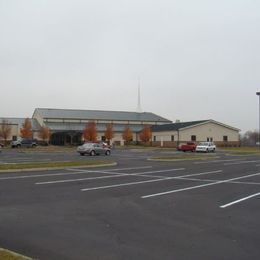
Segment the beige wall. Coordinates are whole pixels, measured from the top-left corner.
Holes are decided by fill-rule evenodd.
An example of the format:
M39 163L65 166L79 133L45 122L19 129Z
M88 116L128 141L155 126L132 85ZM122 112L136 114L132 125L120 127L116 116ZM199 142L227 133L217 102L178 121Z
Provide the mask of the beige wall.
M15 136L20 137L20 129L18 125L12 125L12 126L11 130L12 128L11 133L10 140L12 140L12 137Z
M20 135L20 129L18 125L19 124L14 124L10 125L11 127L11 132L7 140L7 141L11 141L14 135L15 136L18 138Z
M221 125L213 123L209 123L201 125L192 127L193 128L188 128L181 131L180 132L180 141L187 141L191 140L191 135L195 135L196 137L196 141L207 141L207 138L213 138L214 143L215 142L222 142L223 140L223 136L227 136L228 137L228 141L231 142L239 141L239 135L238 131L236 131L230 128L225 127Z
M184 142L191 141L191 136L194 135L196 136L196 141L198 142L203 141L207 141L207 138L212 138L214 142L218 143L224 146L227 142L223 142L223 135L228 137L228 143L234 145L238 145L239 141L239 133L237 130L212 122L204 124L195 126L185 129L179 131L179 133L176 131L156 132L152 133L152 140L154 144L162 146L171 146L175 146L177 142ZM174 142L170 142L172 141L171 136L174 135ZM154 138L156 135L156 140L154 143Z
M159 142L163 141L167 142L172 140L171 138L173 134L174 136L174 141L178 141L178 132L176 131L168 131L166 132L160 132L152 133L152 141L154 141L154 136L156 136L156 141Z
M111 141L113 143L117 143L119 144L120 142L120 145L124 145L124 141L122 137L122 133L114 133L114 136ZM100 134L102 133L98 133L97 136L97 140L101 140L102 138L103 135L104 137L104 133ZM133 135L133 140L135 140L135 132Z
M38 122L40 125L40 126L44 126L44 122L42 117L37 113L37 111L36 109L33 115L33 119L34 117Z

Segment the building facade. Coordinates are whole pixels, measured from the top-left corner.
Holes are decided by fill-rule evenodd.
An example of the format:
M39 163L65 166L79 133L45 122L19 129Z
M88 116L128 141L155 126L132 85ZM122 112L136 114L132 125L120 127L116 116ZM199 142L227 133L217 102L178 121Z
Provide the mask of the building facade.
M4 117L6 118L0 118L0 126L2 125L3 121L7 122L7 123L10 127L11 128L11 132L7 140L8 141L13 141L17 140L20 136L21 132L20 131L23 126L24 123L26 118L10 118ZM33 130L39 129L39 125L37 121L33 119L31 119L32 127ZM34 135L36 135L33 133L33 138L38 136L34 136ZM1 136L0 138L1 140Z
M123 141L122 134L125 128L128 127L133 131L133 141L138 141L138 133L143 129L144 125L159 125L172 123L171 121L155 114L148 112L139 113L137 112L108 111L92 110L81 110L59 109L36 108L33 114L33 120L37 121L40 126L44 126L49 128L52 134L50 142L55 145L74 144L79 144L82 140L82 133L88 122L95 122L97 129L97 140L104 140L104 137L107 124L113 124L114 138L113 136L112 142L123 145Z
M128 127L133 131L133 141L136 142L140 141L139 134L143 127L147 125L151 126L152 134L152 138L151 142L153 146L177 147L179 143L190 141L198 142L203 141L213 141L219 146L240 146L239 135L239 129L227 125L213 120L206 120L185 122L173 123L169 120L155 114L147 112L142 113L134 112L112 111L88 110L54 109L46 108L35 108L31 121L32 122L33 138L40 140L39 133L41 127L49 127L51 134L50 143L55 145L78 144L83 141L83 132L86 126L90 122L95 122L97 129L97 140L105 140L105 132L108 124L113 124L114 137L111 141L118 145L124 145L122 134L125 128ZM0 124L5 119L11 127L11 133L7 141L15 140L20 137L20 130L25 121L25 118L0 118Z
M239 133L239 129L235 128L219 122L209 119L211 120L206 120L186 122L182 122L162 125L160 126L152 126L152 143L154 146L158 146L177 147L181 143L189 141L193 141L197 143L203 141L213 141L218 146L240 146Z

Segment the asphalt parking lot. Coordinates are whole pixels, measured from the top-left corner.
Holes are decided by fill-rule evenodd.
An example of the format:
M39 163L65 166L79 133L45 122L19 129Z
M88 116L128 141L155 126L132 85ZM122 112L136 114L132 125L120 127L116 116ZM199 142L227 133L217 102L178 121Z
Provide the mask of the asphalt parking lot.
M0 173L0 246L37 259L171 259L260 259L259 243L260 239L260 209L259 205L260 191L260 158L255 156L230 156L223 153L217 153L212 160L202 161L195 160L167 162L150 161L146 159L159 151L141 150L115 150L109 158L117 162L117 166L93 168L69 168L60 170L4 173ZM7 162L47 160L68 160L72 158L80 160L91 160L97 157L80 156L75 153L54 154L38 153L23 153L15 151L1 153L0 158L1 163ZM170 154L172 151L160 151L160 154Z

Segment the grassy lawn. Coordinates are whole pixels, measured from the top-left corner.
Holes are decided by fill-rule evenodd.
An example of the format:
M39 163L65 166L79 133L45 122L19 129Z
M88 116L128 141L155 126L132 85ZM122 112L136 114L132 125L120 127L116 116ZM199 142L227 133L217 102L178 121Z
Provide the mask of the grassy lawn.
M0 248L0 259L3 260L32 260L31 258L20 255L19 255L8 250L7 250Z
M228 147L230 148L221 148L221 150L227 152L228 154L241 155L260 155L260 149L256 147L236 147L232 148Z
M45 168L68 167L87 166L94 166L110 164L115 163L111 161L96 160L92 160L94 161L65 161L49 162L23 163L16 163L4 164L0 164L0 170L9 170L24 169L41 168Z

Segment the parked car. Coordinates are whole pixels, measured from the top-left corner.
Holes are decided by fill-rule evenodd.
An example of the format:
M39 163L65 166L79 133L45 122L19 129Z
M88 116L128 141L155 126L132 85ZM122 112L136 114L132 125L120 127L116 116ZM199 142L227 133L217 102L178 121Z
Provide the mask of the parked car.
M196 147L196 152L215 152L216 148L216 145L212 142L203 142L199 143Z
M14 148L18 148L22 147L31 148L29 147L33 148L37 146L37 144L35 140L29 139L19 139L15 141L12 141L11 143L11 147Z
M194 142L188 142L185 144L180 144L177 149L180 151L187 152L185 151L189 151L194 152L196 149L196 143Z
M105 155L110 155L111 153L111 152L110 148L104 146L103 144L99 143L84 143L83 145L79 146L78 145L77 151L80 155L85 156L83 155L87 154L91 156L104 154Z

